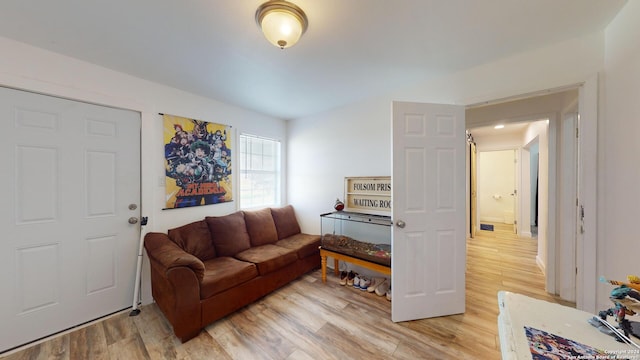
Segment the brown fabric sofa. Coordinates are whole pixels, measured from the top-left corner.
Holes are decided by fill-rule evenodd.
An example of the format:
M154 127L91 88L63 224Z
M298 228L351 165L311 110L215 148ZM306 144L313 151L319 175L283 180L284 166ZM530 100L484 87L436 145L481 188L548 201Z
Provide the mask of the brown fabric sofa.
M146 234L144 245L150 260L152 295L157 304L173 327L175 335L183 342L195 337L205 326L243 307L315 268L320 266L319 246L320 235L302 234L291 205L280 208L268 208L257 211L239 211L225 216L210 217L170 230L166 233L153 232Z

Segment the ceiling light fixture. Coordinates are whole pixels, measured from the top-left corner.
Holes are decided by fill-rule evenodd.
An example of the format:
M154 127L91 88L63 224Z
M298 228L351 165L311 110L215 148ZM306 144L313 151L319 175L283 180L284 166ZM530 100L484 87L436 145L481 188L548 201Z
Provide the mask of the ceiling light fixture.
M308 26L308 21L304 11L294 4L287 1L271 0L261 5L256 11L255 18L258 25L262 30L267 40L274 45L282 49L295 45L306 30Z
M505 126L501 124L499 125L494 126L494 129L501 129L505 127Z

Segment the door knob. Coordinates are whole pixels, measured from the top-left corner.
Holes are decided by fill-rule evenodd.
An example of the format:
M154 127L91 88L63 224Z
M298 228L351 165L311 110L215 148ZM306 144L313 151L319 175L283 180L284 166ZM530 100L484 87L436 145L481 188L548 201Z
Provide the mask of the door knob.
M131 217L128 219L128 223L131 224L136 224L138 222L138 218L136 217Z
M400 228L404 228L406 224L404 221L400 220L399 219L396 223L396 226Z

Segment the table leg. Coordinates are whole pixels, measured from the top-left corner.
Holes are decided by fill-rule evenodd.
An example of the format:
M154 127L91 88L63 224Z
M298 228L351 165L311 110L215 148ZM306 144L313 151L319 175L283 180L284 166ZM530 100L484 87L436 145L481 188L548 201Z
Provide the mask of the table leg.
M339 261L338 259L334 259L334 274L337 276L339 276Z
M326 278L327 260L327 256L321 256L321 274L322 282L325 283L326 283Z

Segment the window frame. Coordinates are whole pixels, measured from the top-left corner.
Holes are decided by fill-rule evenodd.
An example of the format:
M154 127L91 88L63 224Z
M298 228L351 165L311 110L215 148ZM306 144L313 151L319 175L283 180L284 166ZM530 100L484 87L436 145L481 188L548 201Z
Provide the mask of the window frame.
M283 165L283 144L281 140L276 138L262 136L244 132L238 134L238 179L237 183L238 187L238 199L239 197L238 208L241 210L247 210L264 208L269 207L278 207L282 206L282 195L283 191L282 187L284 174ZM273 195L274 203L262 203L258 204L254 203L247 204L243 196L243 187L242 183L247 174L275 174L273 191L275 192ZM275 170L251 169L247 169L243 168L243 164L247 165L249 160L247 155L250 151L242 152L243 145L243 139L249 139L275 143L274 149L276 153L273 156ZM265 152L261 150L261 155Z

